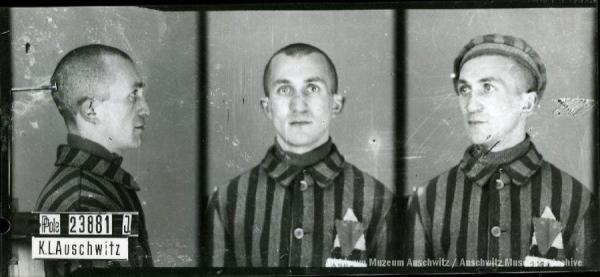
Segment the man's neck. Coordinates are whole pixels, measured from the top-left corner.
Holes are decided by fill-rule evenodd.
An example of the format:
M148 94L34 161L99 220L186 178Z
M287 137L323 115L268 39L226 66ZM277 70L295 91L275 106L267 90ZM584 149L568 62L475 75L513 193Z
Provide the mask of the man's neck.
M312 165L317 163L322 160L330 153L333 146L331 139L329 139L324 143L308 152L300 154L290 152L286 151L281 147L280 143L276 141L276 155L287 162L293 165L303 167Z
M499 152L513 147L524 141L526 138L526 133L523 129L523 131L519 131L511 136L506 136L503 138L499 140L493 141L482 146L488 151L491 152Z
M285 142L285 140L278 135L276 138L276 141L281 148L283 150L286 152L300 155L306 153L307 153L321 146L326 143L329 139L329 136L325 136L321 138L316 142L310 145L304 146L297 146L291 145Z
M111 153L118 154L116 155L122 156L122 150L112 147L111 143L101 135L97 133L94 129L72 129L74 130L69 130L69 133L72 134L77 135L83 138L98 144L105 148L106 149Z
M529 136L526 136L524 140L513 146L505 149L501 151L489 151L489 149L474 147L471 154L475 157L485 157L486 163L493 164L503 164L508 163L516 159L526 153L530 148L531 142Z
M94 141L89 139L73 133L69 133L67 136L67 143L71 146L83 150L100 157L106 160L113 161L119 159L120 155L116 153L112 152L108 149L102 145Z

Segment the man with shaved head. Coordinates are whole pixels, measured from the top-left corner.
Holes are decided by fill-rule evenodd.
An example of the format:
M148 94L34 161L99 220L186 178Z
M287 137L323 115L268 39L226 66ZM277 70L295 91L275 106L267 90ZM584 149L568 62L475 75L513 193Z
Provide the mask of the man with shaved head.
M123 151L140 146L146 118L149 114L149 108L146 102L143 89L144 85L133 61L125 52L110 46L94 44L80 47L69 52L59 62L51 78L53 87L52 95L57 107L65 122L67 129L67 144L58 146L56 169L43 189L36 204L36 211L49 212L139 212L139 237L129 237L129 259L125 261L86 261L80 260L58 261L45 261L46 276L63 276L80 267L114 267L125 266L138 267L153 266L146 230L143 211L136 193L139 188L133 177L121 167Z
M527 120L535 111L546 87L546 67L537 53L524 39L498 34L476 36L462 49L454 63L453 84L468 136L472 144L465 152L460 163L416 189L410 200L405 253L411 261L425 261L424 265L435 265L426 261L445 261L442 265L482 267L563 266L598 266L599 235L596 199L589 188L545 159L537 149L527 131Z
M330 137L330 127L332 120L341 113L345 98L337 92L338 78L335 67L328 55L314 46L302 43L295 43L284 47L273 54L265 67L263 79L264 95L260 102L261 109L274 126L275 141L260 164L215 190L210 201L210 248L208 252L209 264L216 267L304 267L367 266L370 259L386 260L393 249L388 242L390 212L392 205L393 192L377 180L345 160Z

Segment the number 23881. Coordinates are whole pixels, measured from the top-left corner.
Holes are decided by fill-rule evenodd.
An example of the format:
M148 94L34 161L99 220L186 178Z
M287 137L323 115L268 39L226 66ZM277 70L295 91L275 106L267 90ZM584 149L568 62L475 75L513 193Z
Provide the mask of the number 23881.
M112 214L69 214L69 235L112 235Z

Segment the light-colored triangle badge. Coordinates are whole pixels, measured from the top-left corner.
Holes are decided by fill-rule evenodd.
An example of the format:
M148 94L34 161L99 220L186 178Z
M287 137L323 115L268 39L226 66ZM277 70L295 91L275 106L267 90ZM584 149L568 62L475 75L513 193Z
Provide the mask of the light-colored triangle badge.
M354 247L354 249L360 250L362 251L366 251L366 242L364 234L362 234L356 243Z
M359 238L354 246L354 250L355 249L363 251L366 251L366 241L363 233ZM341 246L338 235L335 236L333 247L341 247Z
M343 222L344 221L358 222L358 220L356 216L351 208L348 208L343 218Z
M559 233L553 242L551 246L551 247L555 247L557 249L564 249L563 242L562 233L563 232Z
M541 216L541 218L545 218L552 219L556 220L556 218L552 212L550 208L551 207L546 206Z

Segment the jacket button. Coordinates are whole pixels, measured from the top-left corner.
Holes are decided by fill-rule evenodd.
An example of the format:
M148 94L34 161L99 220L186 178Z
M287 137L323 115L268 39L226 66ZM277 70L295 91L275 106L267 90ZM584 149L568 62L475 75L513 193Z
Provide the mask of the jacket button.
M302 228L296 228L293 232L295 238L298 239L302 239L304 235L304 232Z
M504 189L505 184L504 183L501 179L497 179L496 182L496 189L501 190L503 187Z
M301 180L300 183L300 190L302 191L306 191L308 187L308 185L306 181L305 180Z
M491 233L493 236L497 238L500 237L501 233L502 232L500 227L499 226L495 226L491 228Z

